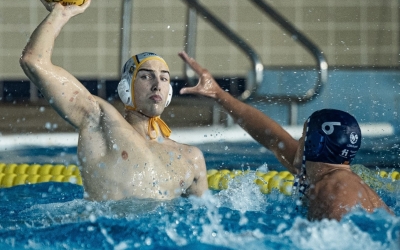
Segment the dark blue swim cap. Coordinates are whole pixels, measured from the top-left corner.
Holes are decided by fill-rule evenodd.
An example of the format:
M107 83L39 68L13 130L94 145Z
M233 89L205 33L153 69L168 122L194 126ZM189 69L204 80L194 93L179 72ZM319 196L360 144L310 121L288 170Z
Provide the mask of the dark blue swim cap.
M315 112L308 118L304 150L305 161L320 162L338 164L350 164L361 145L361 130L355 118L351 115L343 111L331 109L325 109Z

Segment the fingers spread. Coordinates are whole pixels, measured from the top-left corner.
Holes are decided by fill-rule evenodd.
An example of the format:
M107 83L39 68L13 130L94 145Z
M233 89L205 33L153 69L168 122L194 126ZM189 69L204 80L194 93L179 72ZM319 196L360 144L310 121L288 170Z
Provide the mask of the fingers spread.
M182 88L180 91L180 93L181 95L186 94L195 94L196 92L195 90L194 92L194 87L184 87L186 88Z
M203 73L204 69L192 58L188 56L186 52L183 51L177 54L199 75L201 75Z

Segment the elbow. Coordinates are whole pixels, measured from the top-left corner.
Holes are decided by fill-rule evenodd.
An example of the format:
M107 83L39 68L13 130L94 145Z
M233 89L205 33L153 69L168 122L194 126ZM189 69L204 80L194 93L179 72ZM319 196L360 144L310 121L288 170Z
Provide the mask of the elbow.
M21 56L19 60L20 67L26 72L29 69L34 67L34 63L32 61L32 56L31 56L25 51L24 51Z
M20 66L27 76L30 78L36 75L44 68L48 68L48 66L44 66L47 64L44 61L39 59L39 60L35 58L35 56L28 52L24 51L19 60L19 62Z

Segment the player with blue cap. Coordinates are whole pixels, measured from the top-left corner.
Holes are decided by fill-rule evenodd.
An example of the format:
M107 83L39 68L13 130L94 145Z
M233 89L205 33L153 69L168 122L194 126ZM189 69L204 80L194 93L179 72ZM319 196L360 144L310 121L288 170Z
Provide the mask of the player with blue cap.
M276 122L262 112L251 106L240 101L219 87L217 83L207 69L201 67L194 59L189 57L185 52L181 52L180 56L200 77L197 86L180 89L180 94L194 94L206 96L214 99L233 117L236 122L258 142L274 153L279 162L296 176L294 195L298 202L297 195L302 196L303 204L308 204L308 216L309 220L332 219L339 220L354 207L359 206L369 212L382 208L391 213L392 212L376 193L357 175L352 172L349 165L354 158L361 145L361 130L355 118L346 112L332 109L325 109L314 112L304 124L303 135L299 141L295 139Z
M345 164L349 165L354 158L361 144L361 130L357 121L353 116L343 111L332 109L325 109L314 112L308 119L307 126L304 155L307 161L320 162L338 164Z

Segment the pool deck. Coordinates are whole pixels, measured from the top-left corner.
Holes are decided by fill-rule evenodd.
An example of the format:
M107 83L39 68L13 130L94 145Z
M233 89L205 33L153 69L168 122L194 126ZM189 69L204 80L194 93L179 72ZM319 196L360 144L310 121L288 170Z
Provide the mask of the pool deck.
M73 146L77 145L78 136L77 131L70 124L63 120L45 100L41 100L37 103L33 104L16 103L18 104L4 103L0 104L0 150L6 150L11 148L37 145L44 146ZM244 130L237 125L227 126L223 125L226 118L226 114L218 108L214 107L214 100L202 98L175 98L171 104L165 111L162 117L170 127L172 131L171 139L183 143L195 145L206 143L211 143L224 141L229 142L246 142L255 141ZM380 138L393 135L395 131L394 127L388 123L374 123L372 124L360 124L364 138L368 137L372 138L376 137ZM283 126L294 138L299 139L302 133L302 125L296 126ZM215 112L220 113L220 124L213 124L213 108ZM122 103L116 101L115 106L118 111L122 113L124 109Z
M14 103L0 102L0 135L24 134L47 133L54 133L77 132L72 126L58 115L54 109L44 100L39 100L38 102L32 103L25 101ZM207 126L212 124L212 112L214 101L210 99L194 97L188 97L186 98L174 98L170 106L166 108L162 116L163 120L172 128L197 127ZM112 103L121 114L124 109L122 102L118 102Z

